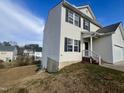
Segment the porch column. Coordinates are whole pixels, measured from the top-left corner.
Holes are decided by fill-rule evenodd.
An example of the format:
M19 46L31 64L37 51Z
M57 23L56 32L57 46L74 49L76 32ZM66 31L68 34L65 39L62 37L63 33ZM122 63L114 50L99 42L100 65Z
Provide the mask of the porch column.
M93 43L92 39L92 35L90 38L90 50L93 51L93 46L92 41ZM91 51L91 55L92 57L92 53Z
M92 44L92 35L90 38L90 51L91 51L90 55L92 58L92 49L93 51ZM92 59L90 57L90 62L92 65Z

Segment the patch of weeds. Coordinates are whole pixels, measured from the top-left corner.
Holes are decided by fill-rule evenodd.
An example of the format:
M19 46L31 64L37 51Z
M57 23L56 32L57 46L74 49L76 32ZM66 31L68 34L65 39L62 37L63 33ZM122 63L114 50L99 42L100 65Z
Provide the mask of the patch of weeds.
M124 72L119 71L107 68L96 65L90 64L85 66L89 71L89 75L91 75L95 77L95 79L99 79L97 80L101 79L110 80L115 80L121 82L119 83L124 83L124 75L123 77Z
M29 93L29 92L27 88L11 88L6 91L2 93Z
M3 63L0 63L0 69L6 68L5 67Z
M39 83L40 82L39 78L38 80L34 80L30 81L25 84L27 87L25 88L31 87L29 86L34 86L34 85Z
M74 63L74 64L67 66L62 69L58 72L59 74L64 73L73 73L75 70L76 68L76 70L83 69L84 65L81 63Z
M44 79L39 81L40 83L40 87L41 85L44 90L50 89L49 88L49 87L52 81L56 81L56 80L55 76L51 75L49 76L48 77Z
M28 89L24 88L19 88L17 93L29 93Z
M112 90L113 92L114 93L121 93L120 91L124 90L124 78L123 74L124 74L123 72L107 68L96 65L90 64L85 65L85 68L88 69L88 73L87 77L89 84L93 87L98 88L102 87L100 88L104 88L103 92L104 91L106 91L106 93L111 93ZM120 86L121 85L123 86Z

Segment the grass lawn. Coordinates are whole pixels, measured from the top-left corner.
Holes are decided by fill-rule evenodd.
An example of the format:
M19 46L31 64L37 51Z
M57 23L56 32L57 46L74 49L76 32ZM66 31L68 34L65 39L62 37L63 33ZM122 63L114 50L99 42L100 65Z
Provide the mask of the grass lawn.
M6 91L3 93L124 93L124 73L119 71L114 70L102 67L101 67L97 65L89 64L77 63L66 67L62 69L57 73L49 73L45 72L31 76L26 79L24 79L20 81L17 82L20 82L14 85L14 86L10 88Z

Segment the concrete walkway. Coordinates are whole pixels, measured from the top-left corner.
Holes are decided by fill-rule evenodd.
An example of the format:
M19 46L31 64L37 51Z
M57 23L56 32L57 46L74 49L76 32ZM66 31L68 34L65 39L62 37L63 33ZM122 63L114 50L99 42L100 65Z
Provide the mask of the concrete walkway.
M117 70L122 71L124 72L124 60L123 62L119 62L115 64L111 64L103 63L101 66L113 69Z

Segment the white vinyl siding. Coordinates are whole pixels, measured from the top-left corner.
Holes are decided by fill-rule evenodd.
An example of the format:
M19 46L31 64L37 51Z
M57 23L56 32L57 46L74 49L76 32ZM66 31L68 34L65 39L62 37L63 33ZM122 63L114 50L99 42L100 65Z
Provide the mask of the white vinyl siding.
M93 51L94 51L99 55L101 56L102 60L109 63L113 63L113 59L112 48L112 39L111 34L110 36L106 36L94 39L93 40Z
M115 32L112 36L113 50L113 63L116 63L120 61L124 61L124 42L121 31L120 27L122 26L119 26L116 30Z
M115 51L114 56L114 61L116 62L123 61L124 59L124 48L119 46L114 45L114 53Z

